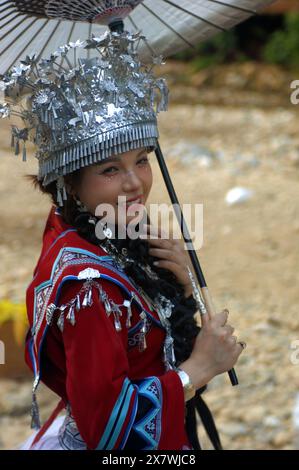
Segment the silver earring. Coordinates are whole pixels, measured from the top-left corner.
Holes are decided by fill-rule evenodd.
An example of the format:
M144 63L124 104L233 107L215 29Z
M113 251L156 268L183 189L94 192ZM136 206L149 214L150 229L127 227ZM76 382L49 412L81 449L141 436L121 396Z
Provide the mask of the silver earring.
M63 176L59 176L56 181L56 191L57 189L56 198L57 202L60 207L64 206L64 202L62 202L67 200L67 195Z

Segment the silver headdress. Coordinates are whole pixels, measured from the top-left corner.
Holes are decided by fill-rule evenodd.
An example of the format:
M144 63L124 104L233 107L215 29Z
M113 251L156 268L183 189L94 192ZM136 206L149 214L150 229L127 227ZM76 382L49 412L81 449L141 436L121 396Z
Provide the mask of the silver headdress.
M140 33L112 32L107 31L104 35L83 41L71 42L61 47L48 58L37 61L34 55L28 57L6 74L1 76L6 102L0 105L0 117L19 116L25 124L25 128L12 127L12 144L17 155L20 151L19 141L23 141L23 160L27 160L25 142L30 138L37 146L36 156L39 162L39 171L38 178L44 186L56 180L58 202L62 205L67 196L64 185L63 176L85 166L95 163L112 155L143 147L155 148L159 137L156 114L167 109L168 99L168 89L164 78L155 78L152 73L154 65L163 63L161 56L154 57L151 64L143 64L138 57L138 43L146 39ZM77 57L81 48L97 50L98 56L89 59Z

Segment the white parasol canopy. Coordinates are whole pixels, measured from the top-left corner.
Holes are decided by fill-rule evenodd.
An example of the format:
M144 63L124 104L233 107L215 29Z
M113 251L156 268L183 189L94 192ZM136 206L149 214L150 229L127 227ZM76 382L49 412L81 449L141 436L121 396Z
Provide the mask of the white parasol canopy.
M107 25L113 20L123 19L125 29L132 32L141 30L147 39L147 45L140 49L139 53L144 60L154 52L161 54L165 57L169 56L188 47L193 47L201 41L211 37L221 31L229 29L256 13L260 9L274 2L271 0L115 0L0 0L0 73L3 74L10 68L28 55L35 53L40 57L46 58L61 45L79 40L84 40L94 35L98 37L107 29ZM83 50L79 52L84 56L93 52Z

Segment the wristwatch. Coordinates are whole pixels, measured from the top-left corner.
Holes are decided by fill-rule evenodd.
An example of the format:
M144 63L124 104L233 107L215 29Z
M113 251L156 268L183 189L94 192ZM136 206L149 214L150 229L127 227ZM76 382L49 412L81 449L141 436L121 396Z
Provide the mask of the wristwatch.
M196 392L196 390L190 379L189 375L183 370L179 368L177 368L176 372L177 372L181 380L182 384L184 388L184 394L185 402L189 401L189 400L195 396Z

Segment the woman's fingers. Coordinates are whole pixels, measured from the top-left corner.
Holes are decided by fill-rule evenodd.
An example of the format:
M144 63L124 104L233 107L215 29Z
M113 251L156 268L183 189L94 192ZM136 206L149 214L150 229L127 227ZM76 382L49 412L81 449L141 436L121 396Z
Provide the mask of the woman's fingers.
M185 254L184 250L176 240L169 240L169 236L159 227L155 227L146 223L145 227L146 233L144 237L147 239L151 246L148 253L160 259L155 264L162 268L168 269L173 272L183 285L186 278L185 277L182 271L181 255ZM233 334L235 330L231 325L227 324L229 311L225 309L221 312L216 314L211 317L209 312L205 314L201 314L201 324L203 328L214 329L214 333L218 335L228 344L235 348L239 356L247 344L237 339ZM189 282L189 275L187 279Z
M140 238L146 239L151 245L159 247L171 249L173 251L182 253L186 255L184 248L180 243L179 240L174 239L171 237L163 230L161 228L146 224L145 229L144 237L142 234Z
M179 279L180 279L181 271L181 266L175 262L168 260L163 259L159 259L159 260L154 262L154 264L160 268L168 269L169 270Z
M225 325L222 329L224 330L227 336L231 336L235 330L235 328L234 328L230 325Z
M145 224L144 226L145 234L150 236L152 240L159 238L160 239L169 239L169 234L165 234L167 233L159 227L153 226L154 225Z
M183 287L185 296L189 296L192 291L192 287L186 265L186 252L178 245L177 241L159 238L155 239L150 239L148 233L146 238L150 246L149 251L149 255L159 258L153 263L158 267L170 270L176 276L177 280ZM155 235L160 235L162 234L161 230L153 229ZM151 227L147 225L148 228Z
M216 314L211 317L209 313L205 314L206 315L201 315L202 323L202 327L205 324L211 323L211 326L216 328L217 329L220 327L224 327L227 329L223 331L227 334L232 334L234 330L234 328L229 325L226 325L228 318L229 310L225 309L221 312ZM204 319L204 324L203 322Z
M221 312L216 314L212 317L213 321L214 322L216 326L223 326L227 323L229 311L226 309L225 309Z
M150 248L149 250L149 254L156 257L164 258L175 261L176 259L176 257L174 253L170 249L162 248Z

